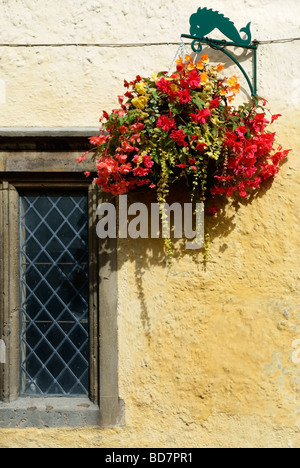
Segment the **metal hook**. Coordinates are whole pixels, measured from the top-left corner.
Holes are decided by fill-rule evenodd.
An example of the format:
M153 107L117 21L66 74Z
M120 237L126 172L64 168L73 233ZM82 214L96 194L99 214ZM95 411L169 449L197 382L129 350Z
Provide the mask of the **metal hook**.
M193 41L191 45L192 49L196 54L201 53L201 52L203 48L202 43L201 45L201 40L197 39ZM197 46L196 48L196 44L198 44Z

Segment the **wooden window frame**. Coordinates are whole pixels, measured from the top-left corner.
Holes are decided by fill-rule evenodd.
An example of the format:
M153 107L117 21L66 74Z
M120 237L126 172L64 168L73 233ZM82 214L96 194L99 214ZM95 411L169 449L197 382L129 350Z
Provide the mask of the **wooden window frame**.
M6 138L10 146L0 141L0 167L9 169L0 173L0 338L4 341L6 349L6 363L0 363L0 427L13 426L54 426L65 425L80 426L97 424L103 428L124 425L124 404L119 397L118 382L118 340L117 317L118 294L117 289L117 239L99 240L96 234L96 208L102 202L112 201L111 197L103 193L93 184L84 179L83 168L73 164L77 154L76 147L81 148L86 141L86 135L70 134L61 130L53 136L53 130L39 135L31 134L24 137L10 136ZM89 399L95 411L91 414L91 408L85 413L82 408L89 406L81 402L77 406L73 398L63 398L65 407L61 409L61 396L56 415L55 401L51 397L51 406L47 397L30 397L30 408L35 407L36 411L27 411L24 418L24 409L27 397L19 397L20 356L19 349L19 310L20 306L19 283L19 192L27 189L34 192L43 189L63 190L81 190L88 193L89 218L90 274L90 392ZM62 142L67 143L71 144L67 151L60 151ZM34 144L41 147L43 151L34 151ZM28 156L24 161L24 147ZM51 153L49 150L49 140L51 144ZM27 150L32 144L33 149ZM59 417L64 412L64 418ZM13 172L14 167L19 170ZM82 413L82 418L77 416Z

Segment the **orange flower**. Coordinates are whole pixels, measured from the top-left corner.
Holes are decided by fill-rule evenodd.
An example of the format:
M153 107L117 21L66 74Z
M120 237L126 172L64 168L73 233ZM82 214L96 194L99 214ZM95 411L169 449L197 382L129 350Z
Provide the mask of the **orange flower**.
M235 93L239 93L240 91L240 84L237 83L234 87L231 88L231 91Z
M195 69L196 67L193 62L190 62L187 67L188 70L190 71Z
M178 65L183 65L184 64L183 60L181 56L180 55L176 62Z
M232 87L236 86L237 85L237 81L238 79L236 75L233 76L227 80L228 85Z
M219 72L223 70L224 68L225 67L221 64L220 63L217 67L217 71Z
M208 79L208 74L206 72L202 72L204 73L201 73L200 78L201 76L201 85L207 83Z
M196 66L197 69L200 70L204 70L204 66L202 61L198 61L197 65Z
M202 55L201 58L202 62L205 63L209 63L210 61L208 55L209 54L204 54L206 55Z

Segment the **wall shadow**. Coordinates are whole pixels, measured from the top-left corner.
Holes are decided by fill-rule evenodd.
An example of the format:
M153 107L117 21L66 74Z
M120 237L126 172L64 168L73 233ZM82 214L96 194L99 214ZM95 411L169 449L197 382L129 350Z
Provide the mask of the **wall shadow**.
M120 239L115 243L117 252L117 263L114 259L114 254L107 252L106 259L111 270L119 270L128 262L134 266L135 281L136 289L138 292L138 299L140 303L140 319L149 345L151 341L151 324L150 315L147 303L149 303L149 297L148 290L145 286L145 275L154 267L160 266L163 268L168 268L168 256L164 249L164 241L161 237L157 239L150 239L142 238L132 239L128 237L127 239ZM270 179L246 198L241 198L238 194L230 200L223 198L208 200L207 207L217 205L220 207L219 212L213 216L206 213L205 218L205 225L209 231L211 243L218 238L224 239L230 236L236 226L235 217L241 207L252 204L258 198L262 198L272 187L274 179ZM135 203L143 203L151 214L151 204L157 204L156 191L151 189L144 191L129 193L127 200L129 206ZM190 202L189 190L187 186L181 182L174 183L171 187L168 200L169 206L173 203L178 202L182 205ZM200 250L184 250L185 256L190 256L192 262L196 262L205 271L206 266L205 251L203 248ZM174 250L173 261L175 263L182 257L183 251L177 248ZM111 201L116 203L118 215L118 202L114 197L110 197ZM148 222L148 233L151 233L150 225L151 219L149 215ZM227 248L226 243L220 249L221 253L225 252ZM128 225L135 217L137 216L128 216ZM177 239L174 239L175 246L177 246ZM96 226L97 220L94 221Z

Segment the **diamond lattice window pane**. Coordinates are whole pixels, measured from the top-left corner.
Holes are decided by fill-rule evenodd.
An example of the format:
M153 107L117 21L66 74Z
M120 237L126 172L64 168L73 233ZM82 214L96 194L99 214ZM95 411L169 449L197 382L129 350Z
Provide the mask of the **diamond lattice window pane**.
M28 194L20 197L20 216L21 308L21 395L87 395L89 383L89 322L88 231L88 216L87 197L81 194L65 195Z

